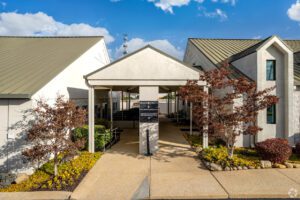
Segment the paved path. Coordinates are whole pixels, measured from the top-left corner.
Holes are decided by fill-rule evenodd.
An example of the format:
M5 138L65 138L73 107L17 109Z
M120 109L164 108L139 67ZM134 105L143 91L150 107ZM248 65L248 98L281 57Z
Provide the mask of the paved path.
M138 199L149 196L149 187L145 186L147 190L143 192L143 186L148 177L150 168L150 158L142 156L138 154L138 129L129 129L122 133L120 142L104 154L83 180L73 193L71 197L73 199L79 199L94 200L98 199L105 200L119 200L131 199L133 198Z
M160 122L160 130L159 151L151 158L151 180L150 195L152 199L173 198L173 199L190 198L197 198L195 199L211 197L212 198L227 198L227 194L211 174L208 170L204 169L195 152L190 147L190 146L183 137L182 133L179 129L169 122L162 119Z
M37 192L0 192L0 200L67 200L71 196L71 192L57 191L39 191Z
M99 199L104 200L125 199L141 199L145 198L158 199L184 199L235 198L249 197L256 198L288 197L288 191L292 188L296 188L300 193L300 169L290 169L280 170L276 169L260 170L252 170L225 172L211 172L203 168L202 165L183 137L180 129L164 119L160 120L160 130L159 151L151 158L142 156L138 154L138 129L129 129L125 130L121 137L121 141L110 150L106 152L84 179L71 196L72 199Z

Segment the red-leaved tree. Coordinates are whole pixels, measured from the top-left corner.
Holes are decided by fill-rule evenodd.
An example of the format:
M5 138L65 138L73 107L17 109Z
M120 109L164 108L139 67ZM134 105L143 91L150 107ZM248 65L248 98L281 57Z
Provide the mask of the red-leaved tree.
M54 104L55 105L50 105L44 100L38 100L36 108L32 112L32 116L34 117L32 125L27 132L27 140L31 143L30 147L23 151L23 155L29 158L30 161L35 161L40 162L48 159L53 155L54 167L54 175L56 176L58 173L57 167L59 163L62 159L59 159L59 153L61 157L75 155L77 152L78 148L80 148L84 145L84 141L77 141L75 144L71 139L71 130L84 124L86 120L86 111L80 108L77 108L74 102L70 100L64 100L64 96L58 96Z
M204 133L211 134L215 134L223 138L227 145L229 157L232 157L237 136L244 134L247 135L254 135L263 129L256 124L258 112L278 102L278 98L270 93L275 87L268 88L260 91L257 90L256 83L243 76L236 78L232 78L232 72L229 68L227 63L222 67L201 74L199 80L207 83L208 91L203 89L203 86L198 85L198 81L188 81L186 85L180 88L179 93L182 99L184 99L193 104L193 114L195 122ZM204 127L208 127L208 129L201 129Z

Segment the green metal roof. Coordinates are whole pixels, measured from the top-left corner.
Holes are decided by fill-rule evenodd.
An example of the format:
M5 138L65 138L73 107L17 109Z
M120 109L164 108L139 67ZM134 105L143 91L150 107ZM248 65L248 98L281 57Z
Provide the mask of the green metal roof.
M194 38L190 38L189 41L201 51L211 62L217 66L221 65L224 61L228 60L230 62L237 60L254 52L266 41L272 37L269 37L263 40L247 39L208 39ZM300 83L300 40L282 40L294 53L294 73L295 83Z
M57 75L92 46L103 38L99 36L77 37L10 37L2 36L0 39L0 98L29 98Z

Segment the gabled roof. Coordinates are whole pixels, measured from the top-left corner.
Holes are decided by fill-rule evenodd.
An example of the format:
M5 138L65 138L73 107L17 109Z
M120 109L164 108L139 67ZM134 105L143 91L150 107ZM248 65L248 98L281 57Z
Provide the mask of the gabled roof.
M44 86L73 62L75 60L95 44L100 41L103 37L99 36L75 37L12 37L2 36L0 39L0 98L29 98L40 89Z
M84 76L90 86L101 87L105 87L118 90L116 91L125 90L132 90L139 86L160 86L165 91L170 90L170 91L180 86L185 85L187 80L197 80L199 84L205 85L204 81L199 81L199 75L203 71L190 66L175 58L149 45L148 45L101 68L85 76Z
M102 71L111 66L116 65L116 64L125 60L129 58L134 56L140 52L144 51L146 49L150 49L166 57L167 57L172 60L186 67L198 72L202 72L202 70L200 70L194 67L192 67L180 60L154 47L150 45L147 45L143 47L129 54L128 54L121 58L112 62L105 66L99 69L84 76L84 78L88 79L93 75L100 71Z
M189 40L192 44L210 60L213 64L217 66L221 65L224 61L229 60L227 61L232 62L255 52L269 40L276 36L272 36L263 40L249 39L212 39L190 38ZM296 54L300 56L298 53L300 52L300 40L282 40L285 45L294 52L295 57L296 57ZM294 75L295 81L300 83L300 65L298 61L298 65L295 61L294 68ZM296 60L297 58L293 58Z

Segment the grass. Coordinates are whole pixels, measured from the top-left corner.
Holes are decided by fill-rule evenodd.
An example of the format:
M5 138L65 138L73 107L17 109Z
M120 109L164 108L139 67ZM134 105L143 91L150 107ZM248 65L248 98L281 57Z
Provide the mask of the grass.
M18 184L12 184L4 188L0 188L0 192L14 192L37 191L52 191L54 190L58 191L62 190L63 191L73 191L83 178L86 174L94 165L101 155L100 153L80 152L79 156L67 162L62 163L58 167L58 175L54 177L53 166L54 168L53 160L51 160L43 165L43 166L35 171L35 173L30 176L29 179Z
M297 164L300 164L300 156L297 156L294 152L288 161L289 162Z
M198 135L192 135L185 133L183 134L185 138L192 147L197 147L202 146L203 142L202 137Z

